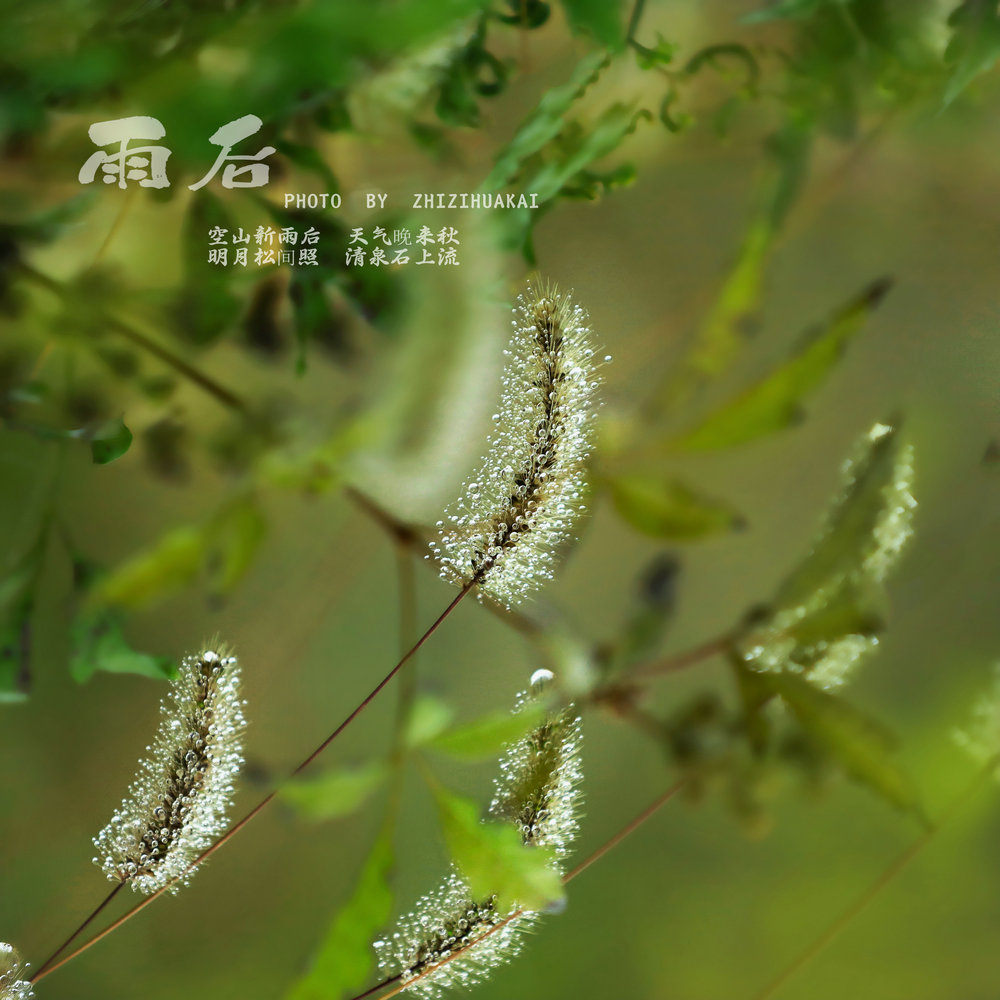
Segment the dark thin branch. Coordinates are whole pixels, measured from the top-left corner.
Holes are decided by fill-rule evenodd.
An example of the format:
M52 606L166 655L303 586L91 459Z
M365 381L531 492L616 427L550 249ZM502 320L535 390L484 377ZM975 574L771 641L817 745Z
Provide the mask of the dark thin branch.
M824 950L923 850L945 826L955 818L966 804L981 788L987 779L991 779L999 762L993 758L966 788L944 810L936 823L931 826L888 865L866 890L862 893L776 977L762 990L754 996L754 1000L769 1000L789 981Z
M680 779L620 830L562 878L563 884L567 884L612 850L649 819L684 787L687 779ZM518 908L475 940L460 948L453 950L448 957L428 967L424 971L381 996L378 1000L390 1000L417 982L432 974L441 967L461 957L467 952L523 915L526 911ZM356 996L351 1000L364 1000L387 983L370 988L365 992Z
M113 316L105 316L108 327L137 346L156 357L180 375L212 396L223 405L242 414L248 413L248 406L238 395L190 364L184 359L131 326ZM61 298L65 298L67 291L61 283L23 262L19 265L21 271L27 278Z
M466 584L434 622L402 657L393 668L323 742L290 773L289 778L295 777L308 767L364 710L396 675L416 654L475 586L477 582L473 581ZM35 973L30 982L35 983L86 951L139 912L176 884L179 879L175 879L153 892L99 933L59 961ZM248 824L277 797L278 788L268 794L221 837L194 859L179 878L183 878L212 855Z

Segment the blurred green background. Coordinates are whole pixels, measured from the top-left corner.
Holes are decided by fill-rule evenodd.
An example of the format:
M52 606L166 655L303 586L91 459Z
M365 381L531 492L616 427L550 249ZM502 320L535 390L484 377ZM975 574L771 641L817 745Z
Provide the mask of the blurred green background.
M637 533L601 491L562 572L525 613L551 625L540 643L469 600L416 660L416 690L448 702L460 720L509 704L552 648L584 650L619 634L651 559L678 556L677 605L655 654L686 650L727 630L770 594L808 548L852 443L875 422L898 414L916 451L916 532L890 584L890 625L844 695L900 735L900 756L934 817L975 775L952 739L998 658L998 470L989 443L999 439L996 265L1000 215L1000 88L989 74L1000 37L994 5L941 3L786 2L773 20L753 22L754 2L648 2L630 47L623 38L631 7L522 4L481 22L476 4L265 4L249 5L49 3L3 10L3 426L0 430L0 554L12 579L50 509L57 512L32 582L30 661L5 666L0 735L0 932L37 964L106 891L89 843L119 801L156 723L162 680L99 670L82 685L67 670L91 581L73 580L70 556L108 574L179 527L204 525L238 498L253 507L249 530L140 606L124 593L107 600L132 649L175 660L215 634L231 642L244 664L250 728L238 812L297 763L396 661L409 582L423 628L453 593L349 498L348 482L408 525L432 525L475 465L493 410L510 301L532 266L575 291L607 353L601 475L624 466L673 477L737 509L746 527L690 540ZM523 956L476 991L487 997L751 998L922 832L919 824L847 778L835 777L818 793L779 768L753 809L738 810L716 786L696 801L675 801L570 886L567 911L544 921ZM221 852L182 894L166 898L37 988L40 997L280 997L302 971L351 885L382 818L384 792L349 817L314 824L278 803ZM1000 923L1000 804L984 790L780 997L991 1000L998 996L995 939ZM896 285L791 427L738 448L695 453L661 443L777 364L808 329L884 274ZM601 44L613 58L542 151L503 186L516 191L585 150L536 224L526 260L524 220L408 208L412 191L476 191L527 114ZM677 778L658 741L610 712L591 710L585 720L583 856ZM322 274L296 293L302 272L214 270L205 260L209 226L274 224L283 192L342 191L341 212L320 214ZM756 221L773 226L759 270L761 297L732 322L738 346L717 375L666 414L645 406L686 362ZM167 192L80 189L90 122L131 113L160 116L174 153ZM461 268L352 273L341 262L352 227L454 224L462 236ZM279 151L267 189L190 197L212 130L252 110ZM405 768L394 889L401 909L438 882L448 862L431 797L414 763ZM718 658L650 685L642 706L661 719L709 691L735 702L732 674ZM330 769L379 757L392 742L396 689L379 700L318 765ZM234 413L115 327L122 322L240 395L248 409ZM493 767L433 758L435 773L463 793L487 800ZM111 464L95 465L89 443L120 416L136 438ZM722 41L747 47L699 73L683 72L693 53ZM585 152L605 109L618 106L608 147ZM390 211L369 212L359 195L387 191ZM796 158L774 136L797 135L810 154ZM747 87L746 57L760 76Z

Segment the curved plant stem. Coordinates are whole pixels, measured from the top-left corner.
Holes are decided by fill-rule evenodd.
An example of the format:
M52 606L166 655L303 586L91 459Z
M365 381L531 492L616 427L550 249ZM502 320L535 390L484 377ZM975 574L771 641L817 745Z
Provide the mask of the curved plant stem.
M689 650L649 663L639 665L630 671L630 676L655 676L675 672L697 664L714 656L724 654L732 648L734 637L731 633L726 633Z
M669 788L620 830L562 878L563 884L567 884L617 846L675 796L684 786L687 780L682 778ZM463 947L455 950L445 959L427 968L417 976L381 995L378 1000L390 1000L435 971L458 958L524 914L525 910L516 910L476 939ZM394 980L388 980L352 998L352 1000L363 1000Z
M114 316L104 316L107 326L118 334L157 358L180 375L212 396L224 406L244 414L249 410L246 404L238 395L190 364L184 359ZM19 266L21 273L35 283L61 298L66 299L66 288L59 282L23 262Z
M753 1000L770 1000L781 988L825 949L855 917L859 914L912 862L940 831L948 825L991 775L996 766L996 761L992 761L976 777L946 808L935 823L929 827L885 868L875 880L815 939L801 951L791 963L762 990L754 995Z
M475 586L476 580L466 584L434 622L400 659L397 663L326 739L289 774L289 778L295 777L310 765L363 711L437 630ZM60 960L36 972L30 981L35 983L64 965L93 946L155 900L174 885L180 879L174 879L146 897L103 930ZM275 788L216 841L191 862L181 878L206 860L231 839L273 801L279 792ZM104 907L103 903L95 913Z
M104 899L76 929L39 967L35 974L34 979L40 978L58 957L112 901L124 886L125 882L119 882Z

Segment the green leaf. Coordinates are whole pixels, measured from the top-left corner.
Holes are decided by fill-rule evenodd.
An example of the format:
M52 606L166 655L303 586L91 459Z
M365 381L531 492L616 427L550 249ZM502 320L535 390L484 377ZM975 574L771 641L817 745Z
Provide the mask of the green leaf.
M768 139L766 146L769 162L755 194L755 207L735 261L728 271L707 315L697 332L685 357L660 393L662 404L669 409L678 409L706 382L718 377L731 365L758 326L765 278L775 240L806 176L813 134L808 123L793 117Z
M616 509L627 522L642 533L656 537L677 540L693 540L712 534L744 527L745 523L741 515L727 504L706 497L675 480L644 474L631 474L609 478L608 483Z
M621 0L562 0L569 24L575 33L587 33L614 52L623 49L625 41L623 6Z
M841 2L841 0L779 0L767 7L749 14L742 18L743 23L750 24L761 23L777 19L796 18L804 18L810 16L823 6Z
M469 885L474 897L483 899L497 895L498 909L503 912L516 908L540 910L565 898L562 883L554 864L554 855L551 849L525 846L518 832L512 825L480 822L475 802L450 792L434 781L433 787L443 831L450 853Z
M28 699L30 683L31 644L30 622L31 604L22 607L22 614L11 618L0 624L0 704L10 704L24 701Z
M893 805L923 817L916 794L908 776L892 756L896 741L879 723L835 695L817 688L802 676L794 673L782 672L760 674L772 692L781 696L806 731L829 749L847 773L873 790Z
M116 460L127 452L133 440L133 435L120 417L99 426L93 434L90 441L91 451L93 462L100 465L107 464Z
M98 671L136 674L157 679L171 679L177 675L176 666L170 658L148 654L134 649L125 638L119 617L108 609L94 612L83 612L73 621L70 632L71 651L69 664L70 674L77 683L85 683Z
M644 568L637 592L634 596L629 615L614 641L604 647L603 661L607 666L608 672L614 672L653 656L672 619L676 604L677 578L681 568L680 561L668 553L656 557Z
M30 691L33 644L32 621L35 605L35 592L42 571L48 538L49 520L44 517L32 544L17 560L0 583L0 703L13 703L26 700Z
M823 383L851 339L857 335L871 312L881 301L892 284L886 278L874 283L835 314L826 325L809 333L786 360L768 375L707 416L701 423L674 442L677 447L692 451L718 449L746 443L789 426L801 419L803 398Z
M786 579L776 595L776 605L790 607L809 602L815 594L851 574L860 574L879 581L909 533L909 519L914 503L909 491L912 478L912 451L901 441L897 430L887 425L876 425L865 437L858 455L847 465L847 485L828 515L825 528L811 552Z
M848 635L873 636L884 629L886 620L885 599L884 591L870 581L852 576L844 579L843 583L816 608L811 610L782 629L783 636L794 641L799 649L822 648ZM792 658L802 664L802 659L793 653Z
M285 1000L328 1000L354 994L364 987L374 964L371 943L377 933L389 921L392 905L392 893L389 882L394 860L391 829L386 828L379 836L361 870L354 889L327 930L308 972L292 985L285 995Z
M948 20L953 32L946 51L946 61L951 65L951 72L943 93L943 103L946 108L966 89L975 78L992 69L1000 55L1000 14L995 3L985 0L966 0L954 10Z
M202 567L205 550L205 542L202 530L185 526L171 531L154 546L113 570L98 583L91 594L96 602L132 609L143 607L185 587L196 579Z
M211 547L213 568L211 584L214 593L223 596L230 594L249 568L267 532L267 523L254 497L243 497L227 506L211 521L206 530L206 540Z
M354 769L332 771L313 777L294 780L281 790L280 796L306 818L313 820L323 820L348 815L359 808L387 777L388 769L383 762L374 762Z
M435 750L463 759L482 760L494 758L503 748L519 739L540 725L546 716L546 707L538 702L531 702L515 713L504 710L493 711L470 723L443 733L431 740L429 744Z
M411 706L402 740L404 746L412 749L426 745L435 739L440 733L444 732L450 723L454 713L450 705L440 699L430 695L419 695Z
M508 184L528 157L536 153L559 134L565 125L565 117L573 103L579 99L610 62L606 53L590 53L577 64L569 81L546 92L536 107L521 124L511 141L498 152L493 169L481 185L483 191L496 191Z
M585 168L617 149L625 137L632 132L643 117L649 117L647 112L634 110L633 106L618 102L606 108L592 124L579 130L556 157L544 163L531 175L522 179L521 189L537 193L539 204L544 204L557 196L563 187Z

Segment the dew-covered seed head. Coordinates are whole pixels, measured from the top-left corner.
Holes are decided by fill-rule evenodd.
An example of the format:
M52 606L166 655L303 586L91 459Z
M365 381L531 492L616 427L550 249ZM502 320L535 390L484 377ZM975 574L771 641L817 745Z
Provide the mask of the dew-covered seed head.
M236 776L242 764L242 738L245 722L239 690L240 672L236 658L223 649L210 649L184 659L178 676L161 705L161 725L147 757L141 764L126 798L94 842L100 852L96 861L111 881L128 882L133 889L148 894L173 883L187 884L193 861L225 831Z
M22 960L17 950L11 945L5 942L0 942L0 1000L26 1000L34 995L30 983L26 977L27 966Z
M586 466L592 446L599 382L587 313L553 285L532 281L514 309L513 334L503 375L501 409L494 417L495 431L488 439L490 447L477 473L465 484L463 495L447 513L438 541L431 547L445 578L460 585L475 581L481 591L507 607L518 603L553 576L559 548L569 539L585 508Z
M380 967L389 976L399 976L407 991L430 1000L451 988L468 988L485 980L494 969L512 960L521 951L526 934L540 920L541 912L526 910L503 914L498 908L496 898L475 899L464 877L453 867L437 889L421 898L411 912L402 917L392 935L374 943ZM487 819L515 824L525 845L553 848L557 872L576 833L578 822L580 767L580 721L572 706L551 715L533 730L506 748ZM550 670L538 670L532 677L531 689L518 697L514 712L520 711L555 680Z

